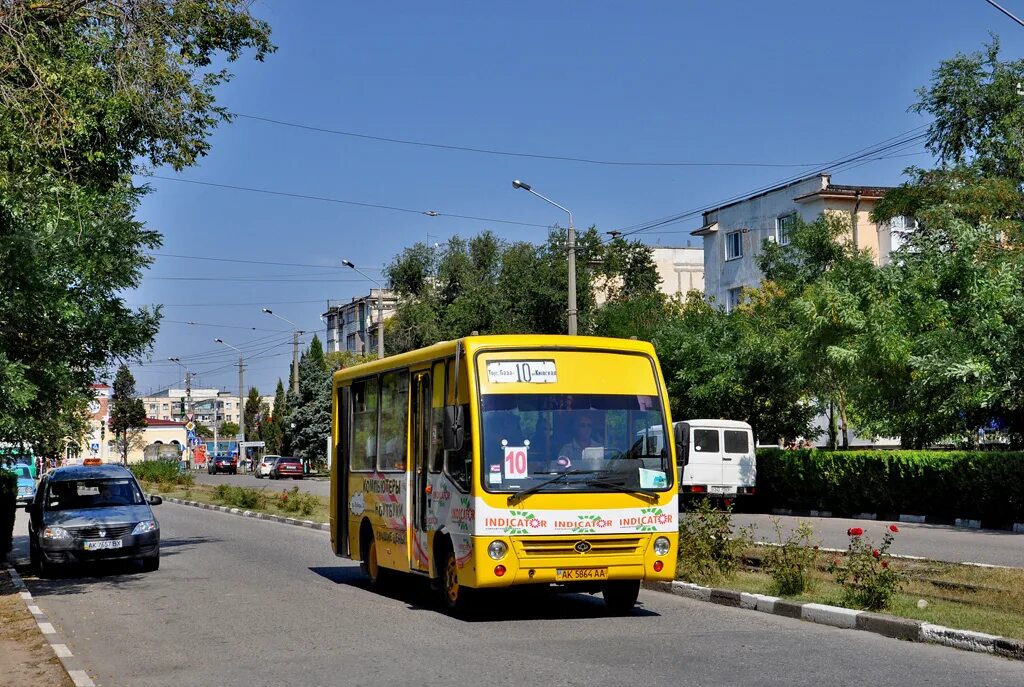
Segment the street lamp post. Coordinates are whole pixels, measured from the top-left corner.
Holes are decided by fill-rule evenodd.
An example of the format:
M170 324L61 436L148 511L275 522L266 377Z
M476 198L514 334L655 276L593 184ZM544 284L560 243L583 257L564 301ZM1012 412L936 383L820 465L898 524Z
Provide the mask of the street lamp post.
M181 362L180 358L171 356L168 360L175 363L184 369L185 373L186 397L186 422L189 421L188 415L192 414L193 410L191 395L191 374L187 366ZM189 469L193 466L193 451L191 442L186 439L186 448L188 464Z
M299 371L298 367L299 359L299 336L305 332L298 329L297 325L289 320L275 313L270 309L264 307L261 311L284 321L293 327L293 351L292 388L293 394L298 394L299 390Z
M368 280L377 285L378 289L378 322L377 324L378 328L377 337L378 343L377 347L378 351L378 357L382 359L385 355L384 350L384 318L383 295L383 287L380 283L357 268L354 263L344 258L341 264L354 270Z
M239 432L241 439L239 443L244 442L245 434L244 401L245 403L244 380L244 354L240 349L227 343L220 338L216 338L215 342L222 344L238 352L239 356ZM239 460L241 461L245 458L241 446L239 446Z
M513 188L524 190L540 198L550 204L566 212L568 216L567 249L568 271L568 335L577 335L577 309L575 255L575 234L573 222L573 216L571 211L537 192L528 184L519 180L514 180L512 184Z

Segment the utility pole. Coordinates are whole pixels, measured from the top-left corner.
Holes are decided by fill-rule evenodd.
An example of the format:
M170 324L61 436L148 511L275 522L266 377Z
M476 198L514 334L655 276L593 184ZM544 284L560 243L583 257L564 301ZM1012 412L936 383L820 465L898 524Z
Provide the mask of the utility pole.
M238 443L244 442L245 432L244 403L245 403L244 380L244 354L242 350L225 342L218 337L215 341L232 349L239 353L239 434L241 438ZM245 456L241 445L239 445L239 461L244 460Z
M183 368L185 372L185 382L186 392L185 419L187 423L189 419L188 416L193 414L193 409L191 395L191 373L186 365L184 365L178 357L172 357L167 359L177 364ZM193 467L193 448L191 442L186 439L186 449L187 463L190 468Z

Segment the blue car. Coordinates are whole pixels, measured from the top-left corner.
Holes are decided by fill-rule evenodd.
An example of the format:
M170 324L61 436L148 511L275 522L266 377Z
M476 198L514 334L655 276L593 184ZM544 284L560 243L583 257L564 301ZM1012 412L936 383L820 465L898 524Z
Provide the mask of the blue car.
M36 481L31 474L30 468L26 465L18 464L9 469L17 475L17 502L20 506L26 504L34 499L36 492Z

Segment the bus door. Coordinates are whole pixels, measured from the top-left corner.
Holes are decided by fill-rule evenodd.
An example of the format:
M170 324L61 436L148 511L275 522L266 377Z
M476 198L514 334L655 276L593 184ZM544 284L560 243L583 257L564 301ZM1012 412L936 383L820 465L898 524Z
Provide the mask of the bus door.
M338 442L334 451L334 467L337 477L335 481L336 499L334 515L337 519L335 530L337 534L336 550L338 555L351 556L349 541L349 461L351 437L351 386L346 386L338 389Z
M410 558L412 571L428 573L430 569L427 518L427 508L430 497L428 476L431 442L431 411L433 398L430 371L414 372L413 383L411 425L411 442L412 504L412 517L410 523L409 539L411 546Z

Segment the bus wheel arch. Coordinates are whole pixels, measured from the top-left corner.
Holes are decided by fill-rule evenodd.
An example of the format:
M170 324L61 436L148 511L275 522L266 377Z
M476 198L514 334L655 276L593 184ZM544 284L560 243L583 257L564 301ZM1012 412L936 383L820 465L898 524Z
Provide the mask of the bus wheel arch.
M368 518L364 518L360 526L359 544L360 558L360 567L367 576L372 587L380 587L383 581L384 571L380 566L377 557L376 542L372 526Z

